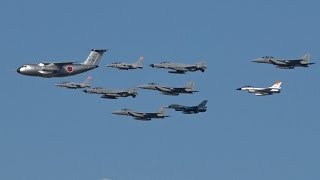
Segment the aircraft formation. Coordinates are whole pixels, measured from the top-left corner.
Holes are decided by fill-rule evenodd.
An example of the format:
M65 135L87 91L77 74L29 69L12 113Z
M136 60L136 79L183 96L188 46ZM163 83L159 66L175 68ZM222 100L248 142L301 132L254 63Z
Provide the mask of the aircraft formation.
M85 61L81 63L77 63L73 61L65 62L43 62L36 64L27 64L23 65L17 69L17 73L28 76L35 76L44 78L63 77L71 76L92 70L98 67L103 55L108 49L92 49ZM176 87L167 86L154 83L150 83L127 89L114 89L99 87L92 87L90 83L93 77L89 76L84 82L63 82L54 84L54 86L70 89L83 89L82 91L87 94L96 94L100 95L100 98L113 99L128 97L136 98L138 94L137 88L149 90L158 90L162 95L176 96L183 94L192 94L200 91L194 90L195 82L193 81L189 82L186 86ZM196 114L200 112L206 112L207 108L206 104L209 100L205 100L198 105L192 106L173 104L167 106L161 107L158 112L145 112L135 111L125 108L112 112L112 114L130 116L135 120L148 121L152 119L162 119L171 116L165 115L165 108L172 109L176 111L180 111L185 114ZM169 69L168 73L183 74L190 72L194 72L198 71L205 72L207 66L205 62L200 62L192 64L175 63L166 61L168 62L162 62L158 64L151 64L151 68L158 68ZM143 64L144 58L142 55L135 63L116 62L106 65L106 67L115 68L121 70L128 70L143 69Z
M46 78L59 77L63 77L75 75L92 70L98 67L103 55L108 50L104 49L92 49L85 61L81 63L77 63L73 61L67 62L44 62L36 64L27 64L23 65L17 69L17 73L28 76L36 76ZM89 94L99 94L101 98L112 99L116 99L124 97L130 97L135 98L138 94L137 88L142 89L159 91L161 95L177 96L181 94L192 94L198 92L195 88L195 82L191 81L184 86L178 87L173 87L159 84L152 82L132 88L119 90L100 87L96 87L92 88L90 84L91 76L89 76L85 81L80 83L74 82L62 82L53 85L69 89L84 89L83 92ZM179 111L185 114L195 114L207 111L207 105L208 100L203 100L199 105L187 106L188 105L172 104L167 106L161 107L158 112L145 112L135 111L125 108L112 112L112 114L130 116L137 120L148 121L152 119L162 119L168 117L165 113L165 108L172 109ZM265 56L251 61L257 63L271 64L280 69L293 69L296 67L301 67L306 68L316 63L310 63L310 54L306 54L302 57L297 59L280 59L269 56ZM182 74L199 71L203 72L207 69L207 65L204 61L191 64L177 63L165 61L157 64L149 64L153 68L167 69L169 73ZM281 89L282 81L277 80L271 87L262 87L244 86L236 89L242 91L246 91L257 96L266 96L281 93ZM132 63L118 62L113 62L105 67L115 68L121 70L128 70L143 69L143 64L144 58L142 55L136 62Z

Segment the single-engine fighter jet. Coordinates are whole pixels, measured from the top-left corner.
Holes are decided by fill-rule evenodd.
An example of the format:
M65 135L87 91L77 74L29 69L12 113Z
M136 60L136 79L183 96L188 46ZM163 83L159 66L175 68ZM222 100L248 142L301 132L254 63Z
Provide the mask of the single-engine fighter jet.
M298 59L278 59L271 56L265 56L261 58L258 58L255 60L251 62L262 63L272 64L274 65L278 68L285 69L293 69L296 67L310 67L308 66L316 63L310 63L310 54L306 53L302 58Z
M154 83L150 83L146 85L145 85L138 86L138 88L151 90L156 90L160 91L161 94L168 95L176 96L182 93L187 94L193 94L195 92L200 92L195 90L194 89L194 83L195 82L191 81L184 87L170 87L164 86Z
M168 71L169 73L184 74L189 71L189 72L193 72L198 71L205 72L205 71L207 68L207 66L205 62L201 62L193 64L186 64L176 63L166 62L162 62L158 64L150 64L150 66L154 68L158 68L171 69L170 71ZM171 71L172 69L174 71Z
M171 117L166 115L165 116L165 112L163 107L162 106L158 112L141 112L133 111L129 109L122 109L118 111L114 111L111 113L117 115L121 115L132 116L134 119L139 120L145 121L149 121L153 118L158 119L162 119L166 117Z
M142 55L138 60L137 62L131 64L120 62L114 62L111 64L107 65L107 67L117 68L121 70L136 69L142 69L143 67L142 65L144 58Z
M237 89L237 90L248 91L250 93L255 93L256 96L260 96L271 95L275 93L280 93L281 91L281 86L282 82L280 81L276 81L275 84L270 87L264 88L260 88L249 86L245 86Z
M134 99L138 94L137 89L134 88L125 90L120 90L110 89L98 87L96 88L89 88L82 91L89 94L102 94L101 98L114 99L116 99L120 97L125 97L132 96Z
M62 87L70 89L78 89L85 88L89 88L92 86L89 83L89 82L92 78L90 75L85 81L81 83L69 82L65 82L54 84L55 86Z
M97 68L99 64L103 54L107 50L103 49L92 49L92 50L87 58L83 63L67 62L44 62L37 64L27 64L23 65L17 69L17 72L23 75L32 76L36 76L48 78L55 77L62 77L75 75L81 73Z
M199 105L193 106L187 106L176 104L172 104L166 107L167 108L171 108L175 110L176 111L182 111L182 113L187 114L195 114L201 112L206 112L207 108L206 103L207 105L208 100L206 100L202 101Z

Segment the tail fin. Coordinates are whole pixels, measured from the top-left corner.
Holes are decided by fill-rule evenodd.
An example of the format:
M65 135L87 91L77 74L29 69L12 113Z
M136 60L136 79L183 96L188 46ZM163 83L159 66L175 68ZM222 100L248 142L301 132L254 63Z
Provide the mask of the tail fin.
M186 87L187 88L193 90L195 86L195 85L194 81L192 81L188 83Z
M86 84L90 84L88 83L92 80L92 76L88 76L84 82Z
M139 57L139 58L134 64L138 65L142 65L143 61L144 61L144 57L143 56Z
M88 65L98 66L98 64L99 64L102 57L103 53L107 51L106 49L92 49L92 50L87 58L84 62L83 64Z
M207 104L208 100L205 100L201 102L198 106L198 108L205 108L206 104Z
M161 107L158 112L158 114L164 115L165 113L164 107Z
M310 55L311 54L307 53L301 58L303 62L308 63L310 59Z
M275 84L272 84L274 85L269 88L276 89L281 89L281 87L282 81L276 81Z

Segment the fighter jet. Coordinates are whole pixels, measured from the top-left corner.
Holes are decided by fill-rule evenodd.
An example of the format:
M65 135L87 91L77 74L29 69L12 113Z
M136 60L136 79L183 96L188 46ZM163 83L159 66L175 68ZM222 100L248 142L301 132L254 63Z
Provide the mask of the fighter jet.
M144 58L142 55L138 60L137 62L131 64L120 62L114 62L111 64L107 65L107 67L117 68L121 70L136 69L141 69L143 68L142 63L144 59Z
M176 96L180 94L180 93L189 94L193 94L195 92L200 92L195 90L194 89L194 83L195 82L191 81L184 87L170 87L164 86L154 83L150 83L146 85L137 86L139 87L137 88L152 90L156 90L160 91L161 94L168 95Z
M125 97L132 96L134 99L138 94L137 89L134 88L125 90L105 89L107 88L96 87L98 88L89 88L82 91L89 94L102 94L101 98L114 99L116 99L120 97Z
M164 109L162 106L158 112L140 112L134 111L130 109L122 109L118 111L113 111L112 114L118 115L122 115L131 116L136 120L149 121L153 118L160 119L162 119L166 117L171 117L166 115L165 114Z
M76 89L85 88L89 88L92 86L89 83L89 82L92 78L90 75L85 81L81 83L69 82L65 82L54 84L55 86L62 87L70 89Z
M278 68L285 69L293 69L296 67L310 67L308 66L316 63L311 63L309 62L310 58L310 54L306 53L302 58L298 59L292 59L294 60L288 59L278 59L271 56L265 56L261 58L258 58L255 60L251 62L262 63L272 64L274 65Z
M275 84L270 87L264 88L260 88L249 86L245 86L237 89L237 90L248 91L250 93L255 93L256 96L260 96L271 95L275 93L280 93L281 91L281 86L282 82L280 81L276 81Z
M202 101L199 105L193 106L187 106L176 104L172 104L166 107L167 108L171 108L175 110L176 111L182 111L182 113L187 114L195 114L201 112L206 112L207 108L206 105L208 101L209 100L206 100Z
M186 64L176 63L166 62L162 62L158 64L150 64L150 66L154 68L157 68L172 69L168 71L169 73L184 74L189 71L190 72L194 72L200 70L198 71L204 72L207 68L207 66L205 62L200 62L193 64ZM174 71L171 71L172 70Z
M103 54L107 50L103 49L92 49L92 50L87 58L83 63L67 62L44 62L37 64L27 64L23 65L17 69L17 72L23 75L32 76L37 76L46 78L57 77L62 77L75 75L81 73L97 68L99 64Z

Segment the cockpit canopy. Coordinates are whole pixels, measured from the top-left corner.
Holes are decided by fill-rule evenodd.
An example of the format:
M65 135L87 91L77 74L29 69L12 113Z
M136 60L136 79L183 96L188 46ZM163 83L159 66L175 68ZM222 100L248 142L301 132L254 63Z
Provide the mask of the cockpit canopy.
M275 57L271 56L265 56L261 58L268 59L273 59Z
M149 83L147 84L149 85L159 85L157 83L151 82Z

